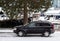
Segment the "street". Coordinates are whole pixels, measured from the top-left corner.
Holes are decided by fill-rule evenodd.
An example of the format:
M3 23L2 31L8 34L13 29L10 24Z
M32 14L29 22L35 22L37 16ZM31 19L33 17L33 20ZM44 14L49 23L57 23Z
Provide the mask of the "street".
M60 31L54 31L56 32L49 37L42 37L39 35L29 35L25 37L17 37L13 32L9 33L10 32L5 33L7 32L3 33L0 33L0 41L60 41Z

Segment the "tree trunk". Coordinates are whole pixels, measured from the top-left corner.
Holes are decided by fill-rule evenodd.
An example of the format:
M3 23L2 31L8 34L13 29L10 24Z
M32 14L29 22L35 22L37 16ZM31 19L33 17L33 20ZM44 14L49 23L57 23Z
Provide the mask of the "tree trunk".
M27 8L27 2L25 0L24 5L24 18L23 23L24 25L28 23L28 19Z

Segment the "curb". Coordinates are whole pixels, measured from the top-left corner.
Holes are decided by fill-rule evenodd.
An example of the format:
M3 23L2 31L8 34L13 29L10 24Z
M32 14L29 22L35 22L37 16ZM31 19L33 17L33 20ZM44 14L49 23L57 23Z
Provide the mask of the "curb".
M13 30L0 30L0 32L13 32Z
M13 29L12 29L0 28L0 33L7 32L13 32Z

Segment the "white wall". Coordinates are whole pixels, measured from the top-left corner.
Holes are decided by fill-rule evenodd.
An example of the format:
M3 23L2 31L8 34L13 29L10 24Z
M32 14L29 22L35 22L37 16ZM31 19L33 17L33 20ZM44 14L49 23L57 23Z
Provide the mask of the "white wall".
M60 0L52 0L53 2L53 7L60 8Z

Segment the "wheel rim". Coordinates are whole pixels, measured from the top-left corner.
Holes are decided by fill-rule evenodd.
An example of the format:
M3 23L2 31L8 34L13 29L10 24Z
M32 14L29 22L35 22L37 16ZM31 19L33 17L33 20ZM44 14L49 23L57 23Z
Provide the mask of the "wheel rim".
M19 36L23 36L23 32L20 31L19 34Z
M45 32L44 34L45 36L49 36L49 32Z

